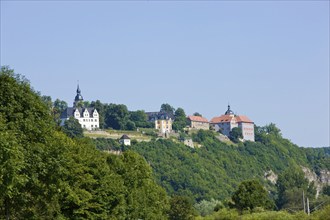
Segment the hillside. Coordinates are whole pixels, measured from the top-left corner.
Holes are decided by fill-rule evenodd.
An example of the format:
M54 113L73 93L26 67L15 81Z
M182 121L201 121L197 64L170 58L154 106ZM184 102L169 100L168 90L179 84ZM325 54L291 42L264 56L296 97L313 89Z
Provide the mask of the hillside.
M247 179L256 178L261 180L267 186L270 191L274 191L274 184L265 179L265 172L272 171L277 175L289 167L301 169L302 166L313 170L320 175L322 170L330 170L330 148L308 149L304 148L300 148L277 134L258 134L259 142L247 142L236 145L229 144L219 141L212 132L207 132L201 131L194 136L194 140L199 142L203 147L195 149L188 147L181 143L177 143L170 140L160 139L156 141L136 143L134 146L124 148L137 152L145 158L153 169L155 177L159 184L163 186L170 195L176 194L188 196L195 199L197 201L215 199L223 200L229 198L237 187L240 182Z
M219 139L219 134L213 131L200 131L191 134L175 133L168 139L159 138L153 129L130 132L132 147L119 145L117 138L128 132L111 130L89 137L83 137L83 130L78 121L71 118L62 127L58 126L57 114L47 100L34 91L27 80L6 67L2 67L0 76L0 219L172 219L192 219L199 214L200 219L266 219L269 214L279 216L288 216L292 219L310 219L307 214L300 215L290 214L285 211L294 206L299 206L296 210L301 210L301 191L305 191L311 202L311 208L314 212L319 207L330 203L330 187L320 194L320 199L315 200L315 188L304 179L303 168L309 178L320 179L329 184L330 156L330 148L310 149L300 148L280 136L279 130L273 125L256 128L256 142L233 143L227 140L223 143ZM242 197L253 201L251 206L239 202L242 198L239 193L242 186L251 186L254 197L249 195ZM330 208L330 205L311 215L317 219L324 219ZM198 148L187 147L179 141L183 137L192 138ZM263 177L268 170L273 177L279 174L277 187ZM116 156L102 151L115 150ZM281 212L271 212L280 208ZM263 218L255 217L262 214ZM253 178L254 180L242 181Z
M56 125L49 107L44 102L38 93L33 90L27 80L6 67L2 67L0 73L0 219L167 219L168 199L165 190L155 183L151 168L141 156L133 152L127 152L119 156L110 155L96 150L90 138L70 138Z

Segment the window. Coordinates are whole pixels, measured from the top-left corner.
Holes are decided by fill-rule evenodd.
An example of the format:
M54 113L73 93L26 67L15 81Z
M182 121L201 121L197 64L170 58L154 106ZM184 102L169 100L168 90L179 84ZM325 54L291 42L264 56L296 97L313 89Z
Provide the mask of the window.
M90 126L93 127L93 125Z

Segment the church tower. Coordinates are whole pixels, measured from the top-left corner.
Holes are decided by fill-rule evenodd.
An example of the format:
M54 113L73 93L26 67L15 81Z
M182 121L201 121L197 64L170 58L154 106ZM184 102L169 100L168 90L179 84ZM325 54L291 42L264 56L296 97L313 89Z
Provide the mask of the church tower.
M230 109L230 105L228 103L228 108L226 112L225 111L225 115L234 115L234 112Z
M77 86L76 95L73 103L73 107L69 107L65 109L62 113L60 117L61 119L61 126L65 125L65 121L70 119L70 117L73 117L78 120L82 128L88 130L95 130L99 129L99 115L96 109L92 107L84 107L83 103L82 103L84 99L83 98L81 94L81 91L79 87L79 82Z
M76 94L77 93L74 100L73 107L78 107L78 103L83 101L83 97L82 97L80 88L79 87L79 83L77 86Z

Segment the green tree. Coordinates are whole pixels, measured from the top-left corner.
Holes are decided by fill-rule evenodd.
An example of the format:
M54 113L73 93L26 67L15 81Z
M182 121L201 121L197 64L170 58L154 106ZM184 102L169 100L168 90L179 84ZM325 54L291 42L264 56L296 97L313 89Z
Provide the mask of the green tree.
M175 108L169 104L165 103L161 105L160 111L166 112L172 115L174 115Z
M58 99L56 99L53 104L53 106L56 111L56 113L60 114L62 112L68 107L68 105L65 101Z
M168 208L168 202L165 191L154 182L151 168L142 157L135 153L130 151L126 151L121 157L121 162L115 168L117 173L122 174L124 182L123 183L126 189L125 195L127 207L126 210L126 219L166 219L166 215Z
M210 201L204 200L200 201L200 202L195 204L194 206L197 211L198 211L201 216L204 216L212 214L215 211L217 211L224 207L220 200L211 199Z
M41 163L37 162L40 157L40 152L45 151L44 145L49 142L48 137L52 135L52 131L55 125L50 116L49 106L45 102L46 99L41 98L39 94L32 89L29 83L26 79L7 67L1 67L0 76L0 195L0 204L3 204L0 210L0 218L13 219L24 219L43 210L44 216L51 216L56 208L55 202L50 202L54 198L52 193L48 193L48 198L42 197L41 192L46 192L49 181L40 178L45 173L34 173L35 170L41 168Z
M57 124L58 125L60 125L60 119L61 113L65 111L68 106L66 102L62 100L58 99L56 99L53 104L52 111L52 113L54 120Z
M97 101L92 101L90 105L92 107L96 109L99 114L99 125L101 129L105 128L105 112L107 108L107 105L100 102L102 101L98 100L95 100Z
M135 123L136 127L145 128L151 128L153 127L153 123L147 121L147 115L144 110L136 110L138 111L134 111L130 112L130 120Z
M235 127L229 132L229 136L230 140L236 143L240 142L239 141L239 139L243 138L242 131L243 130L239 127Z
M72 139L57 129L52 119L50 110L38 93L34 92L26 80L9 69L4 67L0 73L0 208L0 219L136 219L134 213L138 213L138 218L149 219L165 219L168 204L165 191L154 182L150 167L143 158L133 153L125 153L121 156L110 155L97 150L90 139L86 138Z
M315 197L316 192L313 183L309 183L307 179L306 179L302 170L298 168L289 168L279 174L278 179L276 184L278 192L278 197L277 204L279 208L292 208L301 207L298 209L303 210L302 201L302 195L304 191L305 196L310 198L310 200Z
M282 136L281 134L281 130L279 128L278 129L274 123L271 123L263 127L260 127L259 129L264 132L268 134L269 134L273 135L277 137L281 137Z
M107 128L111 128L121 130L125 130L126 128L127 121L129 120L129 112L126 105L120 104L109 104L105 112L105 123Z
M175 115L175 119L173 123L173 129L177 131L182 131L184 127L185 128L187 124L187 120L186 115L183 109L182 108L178 108L175 112L174 117Z
M247 209L251 210L257 207L261 207L266 209L270 209L273 208L273 202L269 197L268 193L258 180L246 180L248 181L243 181L235 192L232 197L232 199L234 203L234 207L242 211Z
M81 126L81 125L78 120L72 117L69 118L69 119L64 122L64 126L62 127L62 131L68 135L69 137L74 138L79 138L83 137L83 130Z
M330 186L328 185L326 186L324 186L322 190L322 194L329 196L330 196Z
M197 116L203 117L202 116L200 113L196 112L192 115Z
M42 96L41 95L41 99L46 105L50 110L54 107L53 106L52 100L50 96L44 96L46 95Z
M195 211L191 202L189 199L189 198L181 196L175 196L170 199L170 203L169 218L171 220L189 220L194 219L195 214L196 216L196 211Z

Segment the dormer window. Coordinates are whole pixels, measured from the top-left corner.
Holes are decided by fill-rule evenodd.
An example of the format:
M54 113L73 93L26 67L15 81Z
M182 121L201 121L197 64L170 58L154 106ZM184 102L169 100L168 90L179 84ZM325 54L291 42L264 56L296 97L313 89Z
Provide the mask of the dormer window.
M84 112L84 117L89 117L89 114L86 108Z
M80 116L80 114L78 110L76 109L74 113L74 117L77 118L81 117Z

